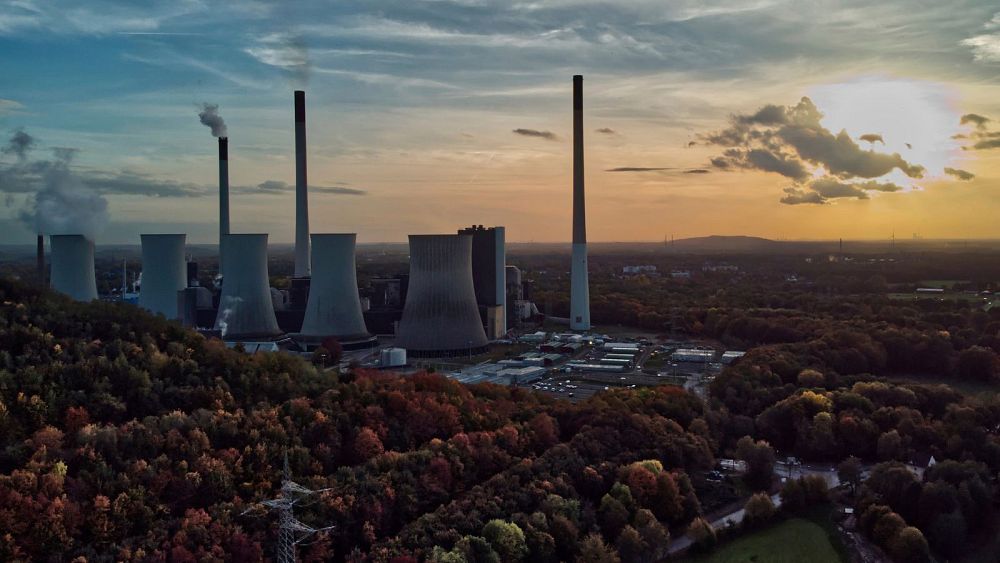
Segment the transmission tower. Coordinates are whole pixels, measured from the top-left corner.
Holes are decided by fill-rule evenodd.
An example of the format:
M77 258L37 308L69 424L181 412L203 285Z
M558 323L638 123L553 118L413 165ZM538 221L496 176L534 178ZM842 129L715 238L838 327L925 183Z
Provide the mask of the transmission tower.
M296 546L313 535L322 532L330 530L333 526L321 528L313 528L297 520L294 515L294 506L305 498L331 489L328 488L313 490L304 487L292 481L287 452L284 456L283 476L280 496L275 499L266 500L244 511L241 515L245 515L259 505L278 512L279 534L275 557L276 563L297 563Z

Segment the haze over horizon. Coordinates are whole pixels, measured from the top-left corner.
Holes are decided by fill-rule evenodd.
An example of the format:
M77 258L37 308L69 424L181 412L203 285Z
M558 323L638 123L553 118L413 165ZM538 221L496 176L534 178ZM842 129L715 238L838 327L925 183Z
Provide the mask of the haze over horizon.
M633 243L725 233L791 240L887 240L893 231L900 241L916 233L926 239L988 239L1000 235L1000 10L990 2L842 2L839 8L778 1L745 2L546 0L503 2L490 0L376 1L354 6L248 0L153 2L141 8L113 0L77 4L20 0L0 6L0 70L6 78L0 97L0 187L6 202L0 215L1 243L29 243L40 216L49 231L82 228L95 231L98 244L138 243L140 232L186 232L191 243L215 243L217 167L215 141L198 117L210 103L224 119L230 139L233 232L269 232L274 243L290 243L294 230L292 89L307 90L312 232L358 232L360 243L403 241L409 233L449 232L468 224L506 225L510 242L564 242L571 238L571 74L584 74L589 240Z

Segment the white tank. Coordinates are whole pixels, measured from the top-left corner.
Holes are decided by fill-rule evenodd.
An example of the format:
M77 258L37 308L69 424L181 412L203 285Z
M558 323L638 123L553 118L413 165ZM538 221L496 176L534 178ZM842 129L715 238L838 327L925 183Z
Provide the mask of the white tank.
M410 278L406 301L395 344L419 355L432 356L460 355L486 346L488 342L476 302L471 263L472 239L471 235L409 235L410 261Z
M385 348L380 351L380 360L379 365L384 368L389 367L398 367L405 366L407 362L406 357L406 350L402 348Z
M309 337L319 337L334 336L346 340L369 337L364 320L358 291L355 256L356 234L312 234L312 274L307 305L301 331L302 335Z
M184 254L186 234L141 234L142 262L142 284L138 302L140 306L154 313L162 314L169 319L178 319L178 292L186 288L186 263Z
M267 234L231 234L222 236L223 282L215 328L221 332L224 339L252 339L279 336L281 331L277 323L271 298L267 266Z
M51 288L65 294L78 301L90 301L98 298L94 264L94 243L82 235L76 234L68 235L50 235L51 259L51 273L50 278Z

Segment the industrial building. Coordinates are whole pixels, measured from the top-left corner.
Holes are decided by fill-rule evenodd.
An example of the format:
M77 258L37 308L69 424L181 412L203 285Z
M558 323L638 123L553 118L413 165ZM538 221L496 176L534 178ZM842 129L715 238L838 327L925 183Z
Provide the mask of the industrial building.
M477 306L472 273L472 237L468 235L409 235L410 259L410 278L407 297L396 337L396 345L405 348L412 356L439 357L478 353L486 350L488 342Z
M476 300L487 336L491 340L501 339L507 331L506 290L506 273L505 228L501 226L486 228L481 224L457 231L459 235L469 235L472 239L472 271Z
M52 289L67 295L78 301L90 301L98 298L94 264L94 242L80 234L50 235L51 261L50 281Z
M155 314L161 314L169 319L178 319L178 292L187 288L187 265L184 254L186 234L141 234L142 270L142 283L138 301L139 306Z

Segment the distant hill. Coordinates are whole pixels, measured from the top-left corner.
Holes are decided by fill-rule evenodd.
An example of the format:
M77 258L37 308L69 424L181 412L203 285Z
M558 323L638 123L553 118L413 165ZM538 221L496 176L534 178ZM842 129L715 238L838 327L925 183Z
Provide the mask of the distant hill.
M673 241L672 245L675 249L687 251L716 252L724 251L743 252L759 252L771 251L784 247L785 243L764 238L749 236L734 236L712 235L711 236L686 238Z

